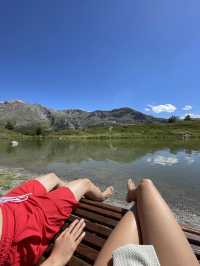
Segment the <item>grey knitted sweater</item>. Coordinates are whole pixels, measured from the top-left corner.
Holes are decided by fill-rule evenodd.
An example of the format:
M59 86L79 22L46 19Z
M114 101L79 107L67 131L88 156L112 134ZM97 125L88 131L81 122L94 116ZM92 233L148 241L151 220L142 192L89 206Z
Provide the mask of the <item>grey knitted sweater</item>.
M157 256L153 246L149 245L136 245L131 244L120 247L113 252L113 266L160 266L160 264Z

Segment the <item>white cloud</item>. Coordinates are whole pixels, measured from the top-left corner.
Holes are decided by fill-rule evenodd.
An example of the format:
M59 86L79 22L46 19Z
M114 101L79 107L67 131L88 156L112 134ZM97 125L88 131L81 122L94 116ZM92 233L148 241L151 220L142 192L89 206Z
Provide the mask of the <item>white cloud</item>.
M145 112L146 111L148 112L152 110L149 108L145 108Z
M147 158L147 162L154 164L158 164L164 166L171 166L178 163L179 159L178 161L178 158L170 156L166 156L158 155L153 158Z
M182 109L182 110L187 111L191 111L192 110L192 106L190 105L185 105Z
M189 113L185 115L188 115L192 118L200 118L200 114Z
M200 119L200 114L188 113L185 114L179 118L182 119L186 119L184 118L188 115L192 118L196 119Z
M162 104L160 105L156 105L158 106L152 105L148 105L148 107L152 112L159 113L163 112L167 113L171 113L175 112L177 108L175 108L177 107L171 104Z

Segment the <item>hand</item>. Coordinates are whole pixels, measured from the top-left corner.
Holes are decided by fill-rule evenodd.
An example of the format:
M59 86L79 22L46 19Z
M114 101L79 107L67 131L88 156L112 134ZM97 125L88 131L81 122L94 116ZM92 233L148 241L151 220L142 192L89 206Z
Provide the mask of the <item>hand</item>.
M56 240L54 246L54 247L50 256L42 265L43 266L54 266L52 265L59 266L63 266L67 264L71 258L76 249L84 237L85 236L85 232L83 232L84 226L85 228L85 223L83 219L80 220L80 221L76 219L71 225L62 232Z

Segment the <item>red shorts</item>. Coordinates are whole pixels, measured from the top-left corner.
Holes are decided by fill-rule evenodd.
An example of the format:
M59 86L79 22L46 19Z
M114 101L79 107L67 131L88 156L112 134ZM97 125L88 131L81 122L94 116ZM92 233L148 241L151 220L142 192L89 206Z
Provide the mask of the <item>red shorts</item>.
M32 193L27 200L19 203L7 202L0 205L2 211L3 219L2 237L0 241L0 265L19 265L28 266L35 265L48 246L49 242L62 226L71 213L73 208L78 205L78 203L72 192L68 188L64 187L56 189L50 192L47 192L42 184L36 180L32 180L25 182L4 196L15 196Z

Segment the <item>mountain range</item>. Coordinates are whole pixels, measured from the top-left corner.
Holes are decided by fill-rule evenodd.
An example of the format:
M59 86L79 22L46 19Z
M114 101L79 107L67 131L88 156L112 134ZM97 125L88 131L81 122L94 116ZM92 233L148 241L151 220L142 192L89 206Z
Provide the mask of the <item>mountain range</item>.
M126 107L115 109L108 111L98 110L90 112L78 109L72 109L56 110L49 108L43 106L39 104L29 104L24 102L20 100L14 100L12 101L8 101L0 102L0 125L4 127L9 124L14 129L18 131L24 131L40 127L43 129L51 131L51 130L74 129L78 129L92 127L108 126L127 125L141 123L158 123L166 121L161 118L156 118L130 108Z

